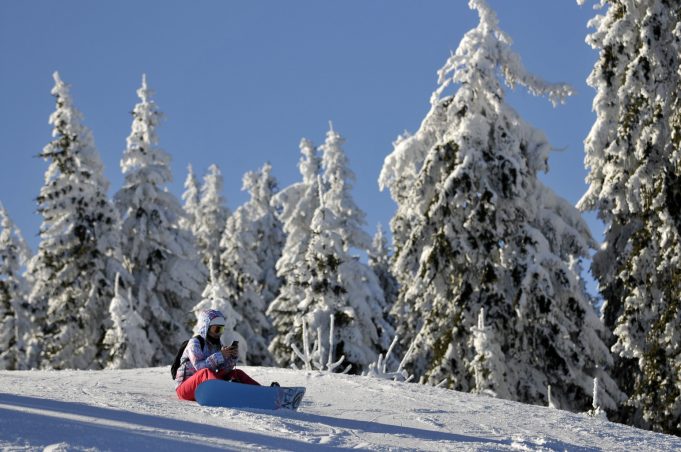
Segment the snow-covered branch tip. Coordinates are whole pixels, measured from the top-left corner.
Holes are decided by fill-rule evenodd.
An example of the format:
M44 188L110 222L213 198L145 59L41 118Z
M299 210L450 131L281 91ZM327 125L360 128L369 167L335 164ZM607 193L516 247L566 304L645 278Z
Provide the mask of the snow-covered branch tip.
M363 376L396 381L409 382L414 379L414 375L409 374L404 368L406 359L410 354L414 346L414 341L411 345L405 356L399 364L397 369L393 371L388 371L387 368L388 362L395 346L398 341L398 337L396 334L388 350L385 354L379 354L377 361L374 362L368 365L368 370L363 373Z
M592 405L593 409L588 411L587 415L600 419L607 420L607 415L605 411L601 407L600 393L599 384L599 379L596 377L593 384L593 398Z
M489 6L485 0L469 0L469 8L477 10L480 21L478 27L467 34L454 54L448 59L443 68L438 71L440 87L431 95L431 104L435 104L441 97L443 92L449 85L460 83L471 77L469 68L477 63L472 60L471 55L476 54L477 49L481 49L492 59L486 71L488 78L493 78L491 68L497 68L503 75L503 82L513 90L517 84L525 87L529 93L535 96L546 96L554 107L565 102L566 98L574 94L574 90L570 85L563 83L549 83L530 73L524 66L519 55L511 49L512 40L499 26L498 19L495 12Z
M548 407L554 409L558 409L558 407L554 400L553 401L552 393L552 389L551 385L548 385L547 389Z
M321 327L317 329L317 338L313 345L311 351L308 336L307 323L304 317L301 319L302 329L303 351L300 351L295 344L291 344L292 353L303 362L303 369L309 371L316 370L320 372L335 372L345 359L344 355L340 357L337 361L333 362L334 340L334 316L330 315L330 320L328 357L324 364L324 351L322 347L322 334ZM340 373L346 374L351 370L352 366L350 363ZM297 369L294 363L291 367Z

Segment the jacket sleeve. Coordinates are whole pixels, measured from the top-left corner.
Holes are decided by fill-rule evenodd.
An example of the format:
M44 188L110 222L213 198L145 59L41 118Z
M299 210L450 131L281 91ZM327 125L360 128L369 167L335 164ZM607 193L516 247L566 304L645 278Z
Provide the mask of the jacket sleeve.
M187 343L188 357L194 367L197 371L205 368L217 371L220 367L224 367L225 359L220 351L209 355L202 350L199 340L195 338L193 338Z
M230 357L225 359L223 356L223 363L221 368L224 369L231 371L235 368L238 358Z

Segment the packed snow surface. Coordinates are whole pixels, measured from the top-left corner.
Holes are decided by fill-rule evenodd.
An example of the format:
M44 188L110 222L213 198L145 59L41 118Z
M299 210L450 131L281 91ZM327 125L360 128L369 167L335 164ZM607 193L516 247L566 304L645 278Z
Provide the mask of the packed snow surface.
M168 367L131 370L80 371L0 371L0 450L181 450L201 449L230 450L258 449L273 450L324 450L330 448L347 448L381 450L589 450L681 450L681 438L649 432L566 411L522 404L411 383L401 383L363 377L260 367L242 367L245 371L264 384L276 380L284 386L307 386L306 396L297 412L288 410L268 411L202 407L176 398Z

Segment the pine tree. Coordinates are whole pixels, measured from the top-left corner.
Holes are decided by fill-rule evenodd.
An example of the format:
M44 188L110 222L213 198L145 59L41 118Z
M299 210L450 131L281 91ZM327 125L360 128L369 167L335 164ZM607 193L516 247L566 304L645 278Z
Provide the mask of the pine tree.
M353 248L367 251L371 246L371 238L363 229L365 222L365 214L356 204L351 194L352 187L355 180L355 176L351 169L346 155L342 147L345 141L343 137L334 130L331 123L325 142L322 148L322 158L323 178L325 185L325 203L328 209L334 213L339 223L339 230L346 250Z
M34 283L29 299L33 310L33 322L44 325L42 336L42 366L56 368L98 369L103 365L101 343L110 321L106 308L113 295L113 285L116 272L127 275L121 266L119 218L112 204L107 197L108 182L103 175L103 167L90 130L81 124L81 113L73 106L68 88L55 72L55 85L52 92L56 99L57 109L50 117L54 140L45 147L40 156L49 162L44 184L37 199L39 212L43 217L38 251L28 266L29 277Z
M678 334L681 318L681 270L678 264L681 247L679 228L681 223L681 75L678 71L681 60L681 11L677 3L660 0L647 1L609 1L605 14L596 16L589 24L596 29L587 40L601 54L587 82L597 91L593 104L598 117L585 141L588 190L578 205L581 209L595 211L605 224L605 242L593 259L592 269L604 298L603 315L605 324L614 334L612 350L616 357L615 378L629 397L623 409L612 419L667 433L681 435L681 349Z
M334 213L322 204L316 210L311 223L312 236L305 258L305 264L296 283L304 293L303 301L298 305L298 313L293 329L289 332L286 339L289 344L293 344L302 350L302 323L303 317L312 332L321 331L320 337L324 338L329 336L331 314L336 320L336 339L342 335L341 344L334 340L338 347L334 350L326 350L327 344L322 340L318 345L316 360L323 360L325 356L330 356L329 361L335 361L344 355L347 362L355 367L372 362L373 355L371 349L360 344L352 344L352 339L361 337L361 332L357 330L357 315L348 304L348 291L340 275L340 266L349 259L343 249L343 241L338 232L339 223ZM345 355L353 345L356 350L351 351L350 357Z
M221 253L220 246L220 240L224 233L227 220L231 212L227 209L225 199L221 193L223 189L223 180L222 175L218 166L214 164L209 167L208 172L205 176L201 188L199 205L195 215L195 220L194 233L196 237L198 247L203 257L203 263L208 266L211 261L216 264L219 263Z
M496 16L484 0L471 0L469 5L477 10L481 23L465 35L458 48L439 73L439 86L431 98L432 108L415 136L399 141L393 154L386 159L381 179L399 206L392 223L395 242L394 272L402 288L393 310L403 345L415 344L408 361L410 371L431 384L442 383L447 387L468 391L476 389L474 328L479 313L484 307L487 323L505 356L505 369L494 383L494 393L524 402L545 404L549 384L554 388L553 396L569 409L582 410L590 405L593 376L606 380L606 404L614 408L618 391L603 370L612 360L601 338L603 330L572 262L587 256L593 241L577 210L555 195L536 178L539 171L546 171L550 146L543 134L527 124L505 102L500 75L511 88L519 84L535 95L547 95L554 104L570 93L569 86L548 84L527 73L516 54L510 50L510 39L499 29ZM403 178L395 170L407 167L411 172ZM453 85L457 88L452 96L444 93Z
M348 166L347 159L341 147L343 138L331 128L323 147L323 184L313 183L309 187L319 187L319 197L323 202L315 210L310 227L309 243L303 257L287 278L287 291L281 291L299 303L288 303L289 310L287 314L294 320L284 329L278 328L277 343L290 349L294 345L299 349L303 348L303 320L313 332L321 332L322 337L329 337L331 316L335 318L334 337L334 350L328 350L328 344L319 340L315 358L336 361L343 355L347 363L352 365L355 372L360 372L377 359L378 354L387 350L394 332L386 318L384 297L378 279L369 266L350 254L352 249L368 249L369 237L361 228L364 214L355 204L350 194L351 182L354 176ZM283 359L285 364L291 363L292 358L284 354Z
M314 359L335 362L344 356L344 363L352 365L353 372L360 373L376 360L378 354L386 351L394 331L385 319L381 308L382 296L377 279L366 265L345 251L341 233L342 225L333 212L323 204L316 210L311 224L312 236L304 261L305 265L296 274L297 278L294 282L302 292L303 299L297 306L293 327L284 337L284 343L303 349L303 319L311 332L320 332L322 338L329 337L331 315L335 322L334 329L333 350L327 349L331 344L319 340Z
M262 292L265 287L260 283L263 272L257 252L262 242L261 229L258 224L259 217L256 184L252 182L259 177L251 172L244 175L244 188L251 188L251 197L249 201L238 208L228 220L223 238L220 245L224 251L221 256L219 281L228 299L232 300L232 306L239 314L242 320L236 324L235 329L245 340L249 346L246 356L246 363L258 365L270 365L274 362L267 346L267 339L271 325L265 314L267 306Z
M24 370L28 368L26 342L34 333L34 327L29 320L28 289L27 283L22 274L22 268L27 262L30 257L30 251L24 240L20 231L11 220L4 207L0 202L0 369L11 370Z
M386 157L379 178L379 186L381 190L389 189L391 196L397 203L398 209L390 224L395 252L399 251L399 247L406 243L413 228L418 221L418 214L407 208L400 208L400 206L409 206L411 202L409 198L411 191L425 160L428 150L433 147L446 129L446 109L447 105L440 102L431 102L431 110L426 116L416 134L412 135L406 132L398 137L393 144L393 152ZM412 271L416 271L416 267Z
M123 252L126 265L134 279L132 294L139 306L138 312L146 324L149 340L155 353L149 365L159 365L171 362L176 353L178 344L187 339L194 320L190 314L195 305L201 300L201 292L206 280L206 271L202 264L191 235L177 224L184 213L177 198L168 191L167 184L171 181L170 156L158 146L156 130L162 116L152 98L144 76L141 87L137 93L141 101L134 107L132 128L121 163L122 170L125 177L124 184L114 198L122 217Z
M352 255L355 251L368 252L372 245L371 238L362 227L366 224L365 213L358 207L353 198L351 192L355 177L342 146L345 142L344 138L335 131L331 123L322 150L323 179L325 183L323 198L324 206L334 214L337 222L336 231L341 236L343 249L347 256L340 259L344 261L343 269L345 273L344 280L350 302L358 312L362 312L362 321L370 320L373 325L364 327L362 330L366 335L364 342L370 345L376 353L386 352L390 344L394 331L388 320L385 297L377 276L369 266L360 261L358 257Z
M293 327L297 311L296 307L304 297L300 287L295 284L299 273L303 271L305 264L305 256L312 236L311 223L315 211L319 205L319 190L318 179L320 174L321 162L314 145L308 139L302 139L300 144L301 156L298 166L303 180L287 187L275 195L272 200L272 205L278 213L278 217L282 223L286 239L281 256L276 265L277 275L282 281L278 296L270 304L267 311L276 332L268 348L279 364L284 365L290 362L291 356L290 344L286 341L286 337Z
M282 222L278 218L276 210L272 204L273 197L277 194L278 187L277 180L271 173L271 165L267 163L257 172L249 172L244 176L243 189L249 191L251 196L248 202L248 214L252 221L256 237L255 250L256 258L261 271L257 278L257 282L266 307L277 295L282 282L276 272L276 264L282 255L285 239Z
M104 344L109 354L109 361L108 368L117 369L127 369L145 367L151 362L154 352L152 345L149 341L145 329L145 322L137 311L132 295L132 291L129 288L126 295L120 288L120 276L117 274L115 284L115 293L110 305L109 310L112 320L113 326L107 333L104 340Z
M384 231L383 226L379 224L373 239L371 248L368 252L368 262L370 267L378 278L379 284L384 295L384 310L389 311L395 302L399 291L399 285L391 270L391 261L392 257L390 253L387 240Z
M508 399L512 398L505 383L504 373L506 370L505 357L500 345L496 340L495 333L485 322L485 312L483 307L479 313L477 326L473 328L473 344L476 354L471 363L471 367L475 378L475 384L474 391L478 393L485 393L497 397Z
M191 164L187 168L188 173L184 185L185 190L182 195L184 216L180 218L178 223L181 228L195 235L195 229L197 212L200 200L200 193L197 179Z

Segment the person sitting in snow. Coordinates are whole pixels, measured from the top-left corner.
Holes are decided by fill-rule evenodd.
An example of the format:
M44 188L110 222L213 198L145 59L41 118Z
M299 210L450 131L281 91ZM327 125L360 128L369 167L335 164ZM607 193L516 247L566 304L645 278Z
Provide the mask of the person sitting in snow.
M243 371L235 368L238 357L238 346L223 346L220 339L226 323L223 314L218 310L208 309L201 312L199 316L199 335L205 339L203 347L196 336L189 340L181 358L181 363L175 378L177 395L179 399L194 401L196 388L205 381L213 379L220 379L254 385L261 385Z

